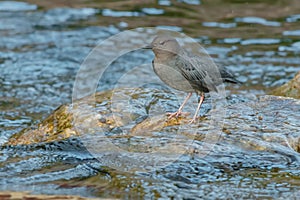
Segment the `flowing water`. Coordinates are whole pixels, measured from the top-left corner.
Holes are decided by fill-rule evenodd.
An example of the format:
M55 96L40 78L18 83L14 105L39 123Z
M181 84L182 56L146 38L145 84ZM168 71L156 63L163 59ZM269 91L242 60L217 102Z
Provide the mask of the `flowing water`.
M242 102L250 102L259 96L267 94L272 88L279 86L291 79L300 69L300 11L297 7L297 1L266 1L262 10L260 1L221 1L216 0L209 4L205 1L184 0L180 1L159 0L158 4L130 5L117 4L116 8L107 3L103 5L92 1L85 5L80 1L74 1L79 6L59 7L54 4L38 6L33 3L6 1L0 2L0 142L1 146L14 134L25 128L33 128L59 106L71 102L74 81L81 64L90 52L99 42L126 29L141 26L152 26L184 32L191 35L202 45L218 63L225 65L245 83L241 86L229 85L230 94L227 99L230 106ZM297 152L275 147L260 151L252 147L249 141L239 141L237 145L231 144L235 137L229 136L212 153L203 158L184 155L170 165L152 172L135 171L130 173L125 171L111 169L93 157L78 138L39 144L9 146L5 145L1 147L0 160L0 190L32 191L33 193L54 194L74 194L90 197L143 198L169 198L242 199L296 199L300 197L299 156ZM122 56L112 64L113 73L107 74L99 86L99 90L110 89L128 68L141 64L150 63L154 56L151 52L140 50ZM296 135L300 134L299 123L296 118L300 116L294 113L300 105L298 101L291 110L282 109L285 116L289 116L287 126ZM220 11L220 16L205 13L198 19L195 13L204 6L216 12ZM140 101L148 101L149 95L139 95ZM246 121L249 113L241 112L241 120ZM276 117L274 113L268 120L276 124ZM270 130L284 131L274 125ZM260 147L270 145L261 141ZM230 8L235 10L224 14ZM246 128L242 135L248 133ZM276 14L282 8L283 12ZM263 11L266 7L271 10ZM253 136L252 140L259 139Z

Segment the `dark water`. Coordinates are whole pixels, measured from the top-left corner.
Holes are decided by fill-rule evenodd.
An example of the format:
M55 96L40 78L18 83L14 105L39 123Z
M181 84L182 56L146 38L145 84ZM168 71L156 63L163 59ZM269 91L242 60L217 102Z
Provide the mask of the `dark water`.
M219 151L202 159L183 156L176 163L154 172L137 172L132 174L109 169L100 163L84 148L79 139L69 139L65 141L25 146L9 146L1 147L0 160L0 190L29 190L35 193L56 194L75 194L83 196L133 198L181 198L232 199L238 198L251 199L284 199L299 199L300 182L298 154L294 152L288 155L270 151L247 151L234 145L233 149L227 149L221 144ZM136 11L117 11L113 9L102 10L91 8L56 8L47 10L41 9L34 5L20 2L0 2L0 144L5 143L11 135L27 127L32 127L46 117L59 105L71 102L73 85L76 74L85 58L97 43L127 28L126 22L108 26L97 26L95 21L102 20L102 16L121 17L163 16L168 13L165 8L169 6L170 2L161 0L159 4L162 8L146 8ZM200 29L215 32L235 32L234 37L223 37L200 35L195 37L220 64L226 65L245 83L241 86L230 86L232 93L230 102L250 101L253 96L266 94L269 90L286 82L300 70L300 26L300 13L292 13L277 19L269 19L255 16L243 17L236 17L230 20L210 21L200 23ZM108 90L114 83L113 77L119 77L126 68L139 64L151 62L153 56L152 52L138 51L122 57L112 65L117 69L99 88ZM179 1L184 5L201 5L202 1ZM178 26L160 26L160 28L169 28L180 31L186 28ZM269 29L274 27L283 31L274 33ZM251 31L246 34L242 27L248 27ZM257 30L263 33L258 37ZM224 5L229 6L231 2ZM294 131L299 133L300 129Z

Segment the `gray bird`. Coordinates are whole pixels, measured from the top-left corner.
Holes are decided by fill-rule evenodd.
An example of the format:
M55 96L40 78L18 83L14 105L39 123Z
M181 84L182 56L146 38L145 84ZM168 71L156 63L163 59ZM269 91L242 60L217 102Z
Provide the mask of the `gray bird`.
M189 93L176 113L170 113L169 119L173 117L178 117L182 113L182 109L194 92L200 95L199 102L193 118L190 123L195 122L202 103L203 103L206 92L213 91L217 91L216 87L224 82L239 83L241 81L236 80L232 74L224 67L220 66L216 66L209 56L207 54L203 54L203 56L198 56L191 53L181 47L175 38L164 35L160 35L155 37L151 44L145 48L151 48L155 55L155 57L152 63L154 71L164 83L173 88L178 90L187 92Z

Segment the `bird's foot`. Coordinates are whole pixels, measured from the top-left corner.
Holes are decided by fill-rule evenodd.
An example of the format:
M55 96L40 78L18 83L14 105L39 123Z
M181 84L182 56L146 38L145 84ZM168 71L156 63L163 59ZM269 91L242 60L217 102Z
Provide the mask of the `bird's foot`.
M178 117L182 115L186 115L190 114L185 112L179 111L172 113L167 113L168 117L168 119L170 119L174 117L178 118Z
M171 113L167 113L168 117L168 119L170 119L174 117L176 117L176 118L181 115L182 112L180 111L176 111L178 112Z
M198 120L198 117L193 117L193 118L189 123L189 124L193 124L194 123Z

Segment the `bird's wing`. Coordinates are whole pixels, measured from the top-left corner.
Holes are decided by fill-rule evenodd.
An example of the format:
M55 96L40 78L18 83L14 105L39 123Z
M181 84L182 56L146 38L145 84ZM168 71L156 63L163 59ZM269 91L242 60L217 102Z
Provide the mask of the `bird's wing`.
M220 69L221 76L223 81L232 83L237 84L242 84L242 82L236 79L231 71L224 67L225 66L219 66L218 64L219 71Z
M188 80L195 89L200 90L207 92L212 90L217 92L216 85L214 78L209 75L210 71L206 63L201 62L201 60L197 57L193 56L189 57L185 56L180 56L177 60L176 64L184 77Z

